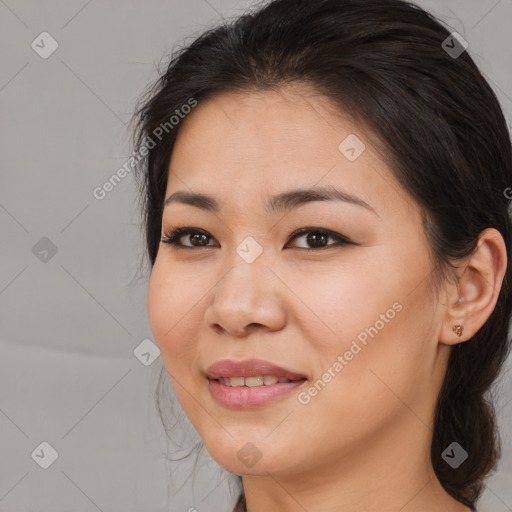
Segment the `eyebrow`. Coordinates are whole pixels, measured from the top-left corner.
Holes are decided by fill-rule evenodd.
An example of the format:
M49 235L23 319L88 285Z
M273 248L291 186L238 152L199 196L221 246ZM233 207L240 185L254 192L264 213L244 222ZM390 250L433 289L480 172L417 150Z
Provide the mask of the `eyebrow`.
M356 205L364 208L378 215L374 208L363 200L353 195L330 186L311 189L296 189L281 193L270 198L265 207L266 211L270 213L277 213L292 210L310 202L325 201L340 201ZM170 195L165 201L164 206L168 206L172 203L188 204L206 211L217 212L221 210L220 202L213 197L206 194L177 191Z

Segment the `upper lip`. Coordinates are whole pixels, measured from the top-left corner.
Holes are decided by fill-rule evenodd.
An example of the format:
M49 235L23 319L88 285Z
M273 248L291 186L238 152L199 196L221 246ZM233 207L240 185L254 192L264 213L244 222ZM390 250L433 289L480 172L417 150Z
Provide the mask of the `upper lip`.
M305 379L305 376L264 360L254 359L239 361L224 359L216 362L208 367L206 371L206 377L213 380L221 378L238 377L250 377L271 375L278 377L282 377L292 381L297 380Z

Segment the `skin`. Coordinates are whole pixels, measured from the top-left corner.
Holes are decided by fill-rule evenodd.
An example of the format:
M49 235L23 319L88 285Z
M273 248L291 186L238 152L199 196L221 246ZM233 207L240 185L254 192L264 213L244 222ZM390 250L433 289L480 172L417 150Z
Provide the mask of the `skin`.
M348 118L336 114L328 100L297 84L277 91L224 93L199 104L181 126L170 164L166 197L179 190L206 193L218 199L222 210L214 214L190 205L173 203L164 208L162 235L175 227L194 227L208 231L207 249L187 234L180 241L197 249L180 249L161 242L150 280L148 295L149 320L164 363L180 403L214 459L228 471L243 476L248 511L369 512L460 512L470 510L446 493L435 476L430 461L433 413L451 349L459 340L451 326L464 325L462 340L467 340L482 326L494 308L506 267L506 249L501 235L493 228L482 232L476 253L458 266L457 280L446 284L441 295L431 301L433 267L417 204L400 185L372 145L370 135ZM211 397L204 371L217 360L261 358L308 376L302 392L319 379L366 327L373 326L397 301L403 308L379 330L329 383L306 404L299 403L297 391L268 405L240 410L224 408ZM263 207L269 197L288 190L328 185L348 192L369 203L376 213L357 205L336 201L310 202L286 213L269 214ZM290 240L292 232L302 227L323 228L339 233L358 245L338 245L333 238L323 239L324 248L308 253L307 234ZM352 162L337 147L351 133L365 143L366 150ZM264 252L250 265L235 250L248 235L255 239ZM250 468L236 453L249 442L261 453L261 459Z

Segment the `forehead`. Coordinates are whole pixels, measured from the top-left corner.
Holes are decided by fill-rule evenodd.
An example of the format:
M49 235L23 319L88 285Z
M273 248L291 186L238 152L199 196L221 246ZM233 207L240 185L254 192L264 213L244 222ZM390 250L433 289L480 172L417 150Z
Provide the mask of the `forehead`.
M247 161L254 159L261 165L278 157L296 161L306 156L308 163L315 162L315 166L325 165L325 161L338 153L338 145L344 137L357 130L351 121L339 111L337 120L334 115L335 109L325 97L303 87L297 88L289 86L278 90L227 92L208 99L200 103L183 123L180 129L173 156L178 160L182 151L214 151L217 157L233 160L237 158L242 158Z
M181 124L169 166L169 176L166 196L177 190L213 194L223 202L235 201L240 196L248 200L252 197L270 196L284 190L320 186L334 186L357 195L368 202L396 204L401 200L406 208L412 202L374 147L375 138L332 104L327 98L308 88L289 87L274 91L250 91L223 93L200 103Z

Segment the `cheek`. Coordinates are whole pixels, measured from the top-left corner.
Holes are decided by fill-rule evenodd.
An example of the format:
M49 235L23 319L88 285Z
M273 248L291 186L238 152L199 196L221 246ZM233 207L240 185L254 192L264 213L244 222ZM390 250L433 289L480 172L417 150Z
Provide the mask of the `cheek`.
M322 381L318 387L327 400L329 392L323 392L323 384L333 392L333 399L339 400L339 392L349 392L356 396L368 392L370 401L375 388L385 388L377 377L381 376L388 382L404 390L421 372L421 362L429 363L425 358L428 345L427 339L431 320L424 301L425 289L421 286L412 294L422 274L415 271L404 277L402 264L395 257L386 259L383 254L366 262L360 261L356 270L353 264L346 268L339 266L335 272L320 269L304 274L300 280L296 279L293 291L301 300L294 300L296 311L290 316L300 323L298 328L307 343L305 347L307 358L314 362L314 377Z
M354 264L353 260L348 264L333 265L300 271L288 276L287 282L293 283L292 289L298 299L292 301L297 309L294 318L299 319L306 339L314 340L317 349L333 352L348 350L352 340L361 334L360 339L364 341L365 328L369 327L378 322L379 331L389 324L381 319L381 314L387 315L385 320L391 320L397 316L396 305L394 310L393 305L401 297L400 286L390 270L381 264L376 265L369 257Z
M194 305L199 306L198 301L203 292L198 288L197 283L188 276L184 275L157 258L150 277L147 298L149 323L154 336L155 341L159 348L161 357L177 398L189 418L193 419L197 416L196 403L192 397L197 394L196 386L199 384L193 372L198 353L198 338L197 331L200 324Z
M147 303L149 323L166 366L169 370L180 371L181 366L194 356L195 348L194 342L197 338L192 331L200 325L194 307L199 305L200 298L204 293L194 280L170 268L157 258L149 280Z
M172 319L169 314L175 301L172 296L173 285L166 276L168 275L162 268L157 257L150 276L147 299L148 319L156 341L161 349L163 344L166 332L171 328L173 324Z

